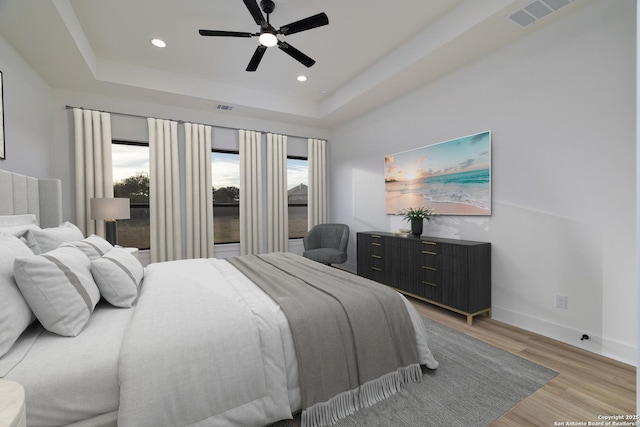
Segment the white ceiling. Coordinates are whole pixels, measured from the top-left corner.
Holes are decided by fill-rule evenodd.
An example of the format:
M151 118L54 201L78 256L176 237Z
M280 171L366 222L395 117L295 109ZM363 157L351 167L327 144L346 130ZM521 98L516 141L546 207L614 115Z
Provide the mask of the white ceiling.
M184 107L215 110L218 104L234 106L228 113L320 127L332 127L365 113L536 29L573 10L586 0L577 0L523 29L508 18L513 12L540 0L275 0L276 8L269 19L275 28L321 12L328 14L330 25L280 38L317 61L313 67L306 68L277 48L268 49L257 71L249 73L245 69L258 43L257 38L201 37L198 29L258 32L258 28L242 0L0 0L0 33L51 87L74 91L117 96ZM166 40L167 47L161 50L151 45L150 40L156 37ZM303 84L295 79L301 73L309 78ZM551 5L566 0L542 0Z

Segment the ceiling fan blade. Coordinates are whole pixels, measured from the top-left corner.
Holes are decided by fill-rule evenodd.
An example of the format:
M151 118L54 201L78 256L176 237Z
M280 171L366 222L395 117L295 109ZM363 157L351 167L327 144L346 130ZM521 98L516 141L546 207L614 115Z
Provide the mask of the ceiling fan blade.
M245 5L251 14L255 21L257 25L261 26L266 23L265 19L261 10L256 0L243 0Z
M239 37L245 37L250 38L254 34L247 32L224 31L212 30L203 30L199 30L199 34L203 36L216 36Z
M259 64L263 56L267 49L268 48L262 45L259 45L255 51L246 69L246 71L250 71L251 72L256 71Z
M324 13L320 13L313 16L297 21L281 27L279 30L279 34L288 35L311 29L326 25L329 23L328 16Z
M314 65L316 61L306 55L292 46L285 42L279 41L277 46L283 51L307 67L310 67Z

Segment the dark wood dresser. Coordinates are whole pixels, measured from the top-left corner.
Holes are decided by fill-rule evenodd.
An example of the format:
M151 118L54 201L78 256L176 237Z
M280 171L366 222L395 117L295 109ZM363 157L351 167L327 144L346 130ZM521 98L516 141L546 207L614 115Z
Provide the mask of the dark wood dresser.
M491 248L490 243L420 236L403 236L382 232L357 232L357 271L359 275L392 287L405 294L445 308L467 316L467 323L471 326L474 316L481 314L491 315Z

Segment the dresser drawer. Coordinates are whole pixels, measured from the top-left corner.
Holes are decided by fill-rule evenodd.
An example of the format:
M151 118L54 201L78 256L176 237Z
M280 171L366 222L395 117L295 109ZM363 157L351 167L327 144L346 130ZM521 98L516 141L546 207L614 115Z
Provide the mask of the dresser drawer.
M426 266L421 266L421 274L419 275L419 279L427 284L437 285L439 280L437 271L435 268Z
M419 254L420 265L433 268L437 268L438 247L437 244L433 243L422 242L419 249L420 253Z
M440 259L440 263L439 267L442 271L446 271L455 273L463 275L467 275L467 266L468 260L466 257L450 256L442 255Z
M375 242L371 244L370 252L372 256L373 257L380 258L384 257L384 251L385 253L384 246L381 244L377 244L379 243Z
M383 256L373 255L371 255L371 261L370 263L372 270L377 271L384 271L385 269L385 260Z
M425 280L421 280L416 284L418 288L414 291L417 296L425 298L434 301L440 301L442 297L442 287L435 281Z
M384 239L382 236L378 235L373 235L369 236L369 243L371 246L372 250L381 250L384 246Z

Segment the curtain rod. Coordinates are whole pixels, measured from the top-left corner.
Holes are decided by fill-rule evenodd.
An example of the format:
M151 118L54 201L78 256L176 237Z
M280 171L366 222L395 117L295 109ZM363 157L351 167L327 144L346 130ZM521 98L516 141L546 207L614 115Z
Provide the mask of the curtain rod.
M217 128L235 130L242 130L239 128L225 126L209 124L205 123L199 123L189 122L182 120L170 119L158 117L151 117L156 119L167 120L175 121L182 124L187 123L200 124ZM90 110L123 116L139 118L143 118L145 119L150 117L137 114L116 112L112 111L102 110L88 109ZM312 138L308 136L302 136L296 135L280 134L289 137L307 139ZM65 105L65 109L71 109L78 108L84 110L89 108L70 106L72 105ZM256 132L265 133L274 133L264 131L249 129ZM326 140L325 138L313 138L314 139L319 139Z

